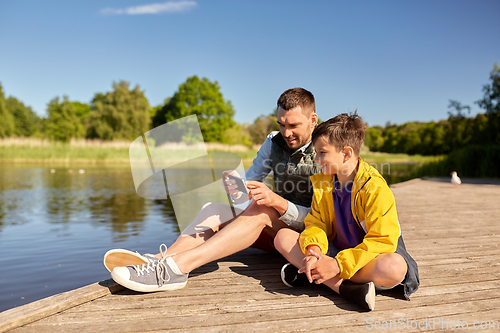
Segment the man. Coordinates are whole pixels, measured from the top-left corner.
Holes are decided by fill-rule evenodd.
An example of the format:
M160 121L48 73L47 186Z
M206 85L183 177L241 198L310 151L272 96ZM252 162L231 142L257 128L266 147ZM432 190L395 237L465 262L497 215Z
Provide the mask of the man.
M273 238L281 228L291 228L301 232L304 228L304 219L309 211L312 198L312 187L309 177L321 171L318 165L314 162L315 152L311 142L311 135L318 121L315 106L314 96L307 90L300 88L293 88L284 92L278 100L277 120L280 130L269 135L258 152L257 156L248 172L246 185L252 201L245 211L232 220L223 217L217 204L206 205L191 224L196 226L201 225L210 227L189 236L181 235L169 249L161 252L154 257L137 255L127 251L134 260L114 260L114 256L124 255L120 250L111 250L105 256L104 262L116 282L130 289L143 292L178 289L185 286L189 272L207 263L227 256L252 246L269 251L274 250ZM233 197L237 196L235 182L224 173L224 182L226 189ZM271 191L262 181L273 170L276 193ZM108 263L114 261L114 267Z

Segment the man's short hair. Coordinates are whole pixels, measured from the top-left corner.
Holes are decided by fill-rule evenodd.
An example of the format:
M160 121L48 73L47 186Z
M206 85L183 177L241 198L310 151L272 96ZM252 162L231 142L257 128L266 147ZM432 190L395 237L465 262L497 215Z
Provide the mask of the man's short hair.
M338 152L342 151L345 147L349 146L353 148L355 154L359 157L360 150L364 140L366 126L361 117L355 112L350 114L344 113L330 119L318 125L314 130L312 134L312 138L313 144L319 137L325 137L331 145L335 147Z
M277 102L277 106L287 111L296 107L299 106L302 108L304 115L308 116L315 111L315 100L313 94L307 90L302 88L291 88L282 93Z

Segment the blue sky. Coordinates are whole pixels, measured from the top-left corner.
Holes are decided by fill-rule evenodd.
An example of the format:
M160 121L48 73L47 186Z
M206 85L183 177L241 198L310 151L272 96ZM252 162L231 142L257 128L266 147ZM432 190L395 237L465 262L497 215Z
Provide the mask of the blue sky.
M225 98L231 101L236 111L235 120L239 122L251 122L260 115L272 113L279 95L286 89L298 86L308 89L315 95L317 111L321 119L325 120L340 113L357 110L369 125L446 119L449 98L472 106L472 115L481 111L474 102L482 97L482 86L489 82L489 74L495 62L500 63L500 44L497 39L500 32L500 1L461 1L457 0L423 1L237 1L205 0L164 1L144 0L54 1L0 0L0 80L7 95L13 95L31 107L40 115L44 115L47 103L56 96L68 95L70 99L88 103L96 93L110 91L113 81L125 80L144 91L151 105L155 106L174 93L187 77L194 75L218 81Z

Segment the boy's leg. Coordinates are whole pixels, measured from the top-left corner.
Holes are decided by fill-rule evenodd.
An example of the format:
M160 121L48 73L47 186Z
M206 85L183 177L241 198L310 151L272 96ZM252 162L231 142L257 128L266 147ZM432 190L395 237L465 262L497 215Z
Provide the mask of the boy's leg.
M400 283L404 280L407 270L407 265L402 256L396 253L385 253L377 256L355 274L350 280L356 283L361 283L374 282L375 285L385 287L392 287ZM298 242L300 234L290 229L283 229L278 234L275 240L276 249L297 268L301 267L304 256ZM343 280L336 277L323 283L330 287L338 293L338 287Z
M305 256L302 251L299 244L299 240L300 234L294 230L288 229L281 229L278 233L275 239L274 243L277 250L293 265L298 268L302 267L302 261ZM322 283L324 284L332 289L339 294L339 287L343 280L338 275Z
M405 278L407 270L407 264L403 257L397 253L384 253L377 256L357 272L350 280L357 283L365 283L371 281L377 286L386 287L393 287L401 283Z

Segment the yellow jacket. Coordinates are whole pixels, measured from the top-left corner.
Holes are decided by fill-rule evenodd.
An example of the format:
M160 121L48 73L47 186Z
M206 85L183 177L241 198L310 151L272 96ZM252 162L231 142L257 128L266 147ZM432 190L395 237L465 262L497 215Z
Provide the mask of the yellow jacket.
M396 251L400 230L394 197L392 192L384 179L377 170L359 158L358 165L358 170L353 183L351 197L351 209L355 220L365 233L363 241L354 248L346 249L339 252L336 257L340 267L340 278L349 279L360 269L381 253L391 253ZM328 249L328 241L334 239L336 235L335 217L333 199L333 176L321 173L311 176L313 191L312 211L305 217L305 229L301 234L299 240L301 248L304 253L309 245L318 245L324 255Z

